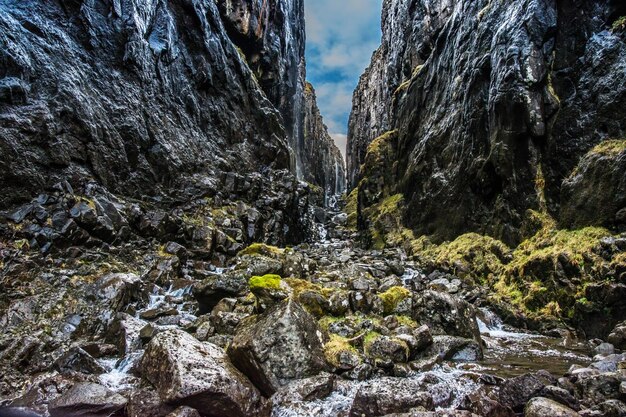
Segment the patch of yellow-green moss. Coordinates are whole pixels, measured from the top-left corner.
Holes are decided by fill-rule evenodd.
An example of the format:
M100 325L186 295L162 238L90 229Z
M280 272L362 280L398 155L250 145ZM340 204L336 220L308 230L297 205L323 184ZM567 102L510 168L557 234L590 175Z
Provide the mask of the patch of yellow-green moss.
M346 196L345 205L345 211L348 216L347 221L347 227L353 230L357 230L357 218L358 196L358 187L356 187Z
M396 96L406 91L414 80L419 76L422 71L424 67L423 63L422 65L417 65L413 70L410 78L401 83L396 89L392 95Z
M611 28L612 32L616 32L626 30L626 16L622 16L614 21Z
M411 292L407 289L403 287L398 286L394 286L379 295L383 303L384 313L387 314L391 314L395 312L399 304L406 299L411 297Z
M284 252L284 250L277 247L261 243L254 243L249 246L238 253L238 256L249 255L260 255L270 257L277 257L281 256Z
M368 146L366 156L367 160L369 155L369 157L379 157L385 154L387 150L386 148L390 146L390 142L394 139L397 134L397 130L392 130L384 133L373 140Z
M606 156L616 156L626 151L626 140L608 140L603 142L602 142L591 149L590 154L596 154Z
M404 227L402 223L403 217L403 208L404 198L402 194L395 194L384 199L377 204L367 208L364 212L370 226L369 230L371 242L371 246L375 249L380 250L390 246L398 246L412 237L412 232Z
M398 322L401 326L406 326L411 328L415 328L418 327L418 323L416 321L409 317L404 315L397 315L396 318Z
M496 239L475 233L468 233L458 237L453 241L434 246L425 237L412 242L412 250L426 261L445 268L462 277L470 277L482 284L492 280L503 272L503 263L510 254L511 250L508 246Z
M324 345L324 354L327 362L333 366L337 368L341 367L340 359L341 353L347 352L358 357L360 357L359 353L355 347L351 345L349 341L345 338L331 333L330 337L330 341Z
M460 236L454 241L436 245L423 237L410 242L413 252L421 261L440 269L448 270L461 277L470 277L476 283L488 286L491 291L491 298L497 302L503 302L532 318L566 318L572 316L572 309L584 296L586 286L590 283L606 279L606 271L616 270L626 263L626 255L619 254L608 260L602 257L599 250L601 239L611 236L610 230L598 227L588 227L576 230L557 229L556 221L544 212L529 211L522 231L529 237L513 249L493 238L473 233Z
M265 289L280 289L281 287L282 278L278 275L272 274L268 274L263 276L254 276L249 279L249 285L251 292L253 292Z

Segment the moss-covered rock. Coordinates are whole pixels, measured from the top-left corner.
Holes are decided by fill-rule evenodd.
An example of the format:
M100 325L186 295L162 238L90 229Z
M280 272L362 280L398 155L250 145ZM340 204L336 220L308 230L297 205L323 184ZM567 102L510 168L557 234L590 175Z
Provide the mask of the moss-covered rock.
M254 276L250 278L249 283L250 290L255 296L257 300L257 311L263 311L275 304L289 297L290 293L290 290L288 286L279 275L268 274L263 276Z
M277 258L284 254L284 250L277 247L261 243L253 243L238 253L238 256L251 255L260 255L269 257L273 258Z
M579 228L587 226L602 226L626 232L626 174L626 140L609 140L601 143L592 149L584 156L568 178L564 180L561 190L561 202L560 223L561 227L572 228Z
M356 348L350 344L349 340L343 337L334 334L330 336L330 341L324 345L324 354L327 361L329 363L335 368L343 370L350 370L362 363L362 356Z
M383 302L384 314L404 313L410 313L411 309L411 292L404 287L394 286L379 295Z

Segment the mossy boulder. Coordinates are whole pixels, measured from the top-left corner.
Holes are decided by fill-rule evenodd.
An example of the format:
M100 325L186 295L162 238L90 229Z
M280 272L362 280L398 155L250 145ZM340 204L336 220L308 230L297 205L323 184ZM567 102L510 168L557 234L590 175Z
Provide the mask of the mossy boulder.
M580 161L578 165L568 178L564 180L561 190L561 202L560 223L561 227L572 228L578 228L588 226L601 226L626 231L626 168L626 140L609 140L601 143L589 151Z
M272 274L268 274L263 276L254 276L250 278L249 282L250 291L255 295L257 302L257 311L261 312L275 304L289 297L290 293L290 288L282 279L279 275Z
M330 364L335 368L341 370L348 370L353 369L363 362L362 356L356 348L350 344L349 340L343 337L336 335L330 335L330 341L324 345L324 354L327 361Z
M398 286L394 286L379 295L383 303L384 314L388 315L391 314L403 314L411 312L412 304L411 292L406 288Z
M410 354L410 349L407 343L399 338L381 335L373 332L368 334L365 338L363 347L365 355L373 362L382 367L389 367L396 363L405 363L409 360Z
M258 255L265 256L273 258L277 258L281 257L284 253L284 249L269 245L261 243L253 243L238 253L238 256L251 255L251 256Z

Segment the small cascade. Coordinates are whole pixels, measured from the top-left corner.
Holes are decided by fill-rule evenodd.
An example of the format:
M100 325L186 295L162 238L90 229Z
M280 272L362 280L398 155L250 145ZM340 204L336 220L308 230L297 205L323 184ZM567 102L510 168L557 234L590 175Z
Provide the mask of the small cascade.
M134 352L121 359L103 359L99 360L100 365L102 365L107 372L103 374L99 375L99 379L102 384L108 388L117 392L132 389L139 382L138 378L132 375L131 371L141 358L144 352Z

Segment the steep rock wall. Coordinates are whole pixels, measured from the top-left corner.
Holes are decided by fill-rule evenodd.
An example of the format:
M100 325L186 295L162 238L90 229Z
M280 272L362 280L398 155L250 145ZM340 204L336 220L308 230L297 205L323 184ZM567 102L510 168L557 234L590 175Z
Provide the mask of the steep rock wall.
M370 189L360 190L361 211L396 193L403 194L406 205L404 223L417 233L447 239L468 231L488 233L512 243L519 241L528 208L558 215L561 185L584 153L603 140L623 137L626 127L625 115L626 85L624 33L610 30L614 20L626 13L625 6L618 1L566 2L528 0L515 2L447 0L385 0L383 8L383 41L355 92L348 143L348 177L353 188L362 179L359 170L374 139L385 132L397 130L395 177L384 184Z
M303 163L306 181L323 187L326 198L340 194L346 189L346 176L343 157L330 136L317 105L315 91L312 85L307 83L305 88L304 125L304 159Z
M313 131L309 128L318 122L319 111L314 115L311 111L313 105L316 109L315 96L308 93L306 80L304 0L229 0L218 3L230 37L242 51L266 95L280 112L283 118L286 131L293 152L292 159L294 168L299 178L307 181L338 194L344 190L344 180L336 181L335 174L327 175L330 171L343 175L345 165L336 146L321 129Z
M62 179L94 178L115 192L137 196L153 195L161 185L167 186L187 172L203 172L211 176L223 171L251 172L265 167L286 168L290 166L288 145L280 117L255 80L247 65L227 36L214 2L202 0L147 1L133 0L108 2L96 0L47 2L28 0L19 2L2 1L0 17L0 63L0 147L3 157L0 163L0 181L5 187L0 203L5 205L25 199Z

